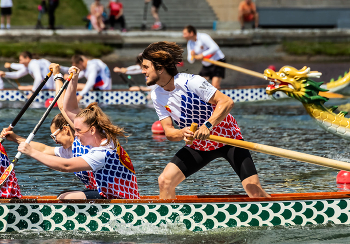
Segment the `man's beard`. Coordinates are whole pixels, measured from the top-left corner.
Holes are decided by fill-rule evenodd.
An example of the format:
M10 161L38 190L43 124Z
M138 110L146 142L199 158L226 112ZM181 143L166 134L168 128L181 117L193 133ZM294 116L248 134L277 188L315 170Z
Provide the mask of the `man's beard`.
M146 85L149 86L155 85L159 80L160 78L158 74L157 77L155 79L146 81Z

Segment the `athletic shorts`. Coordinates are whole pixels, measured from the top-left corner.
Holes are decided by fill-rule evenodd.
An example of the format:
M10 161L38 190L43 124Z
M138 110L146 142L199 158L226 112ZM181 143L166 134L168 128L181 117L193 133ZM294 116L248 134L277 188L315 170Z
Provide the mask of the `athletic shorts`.
M199 74L201 76L205 77L209 77L211 80L214 76L215 77L225 78L225 68L220 66L215 65L212 65L208 66L202 66L202 68ZM221 59L217 61L224 62L225 62L225 59Z
M225 145L226 146L210 151L202 151L193 149L189 147L185 146L178 151L170 162L174 163L182 172L186 178L198 171L209 163L213 160L221 157L226 159L239 177L241 181L253 175L257 174L255 166L250 154L249 150L231 146Z
M87 189L82 191L84 193L86 197L86 199L106 199L106 198L100 195L98 191L99 190L91 190ZM64 193L71 192L69 191L64 191L57 195L59 196L63 194Z
M152 6L154 6L157 10L159 8L162 2L162 0L153 0L152 2Z
M11 15L12 13L12 8L10 7L6 7L8 8L1 8L1 15L4 16Z

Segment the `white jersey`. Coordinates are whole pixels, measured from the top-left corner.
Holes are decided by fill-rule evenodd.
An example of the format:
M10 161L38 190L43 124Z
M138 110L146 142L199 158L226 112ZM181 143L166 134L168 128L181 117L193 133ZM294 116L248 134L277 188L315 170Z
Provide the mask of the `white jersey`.
M55 155L62 158L69 159L73 157L72 147L70 147L66 149L62 146L60 147L55 147L54 150Z
M4 88L3 81L0 76L0 89L3 89Z
M179 73L174 78L175 89L172 91L167 91L159 86L152 91L151 95L154 107L160 120L171 117L180 128L190 127L192 123L197 123L199 127L210 118L215 108L215 105L209 103L210 100L217 90L217 89L202 77L197 75ZM236 121L231 114L228 114L218 125L213 128L211 134L236 139L243 139ZM208 140L202 141L196 139L190 147L196 150L207 151L216 149L223 146L223 144L214 142Z
M215 42L208 34L204 33L197 33L197 37L196 35L197 40L195 41L190 40L187 44L187 58L189 63L194 63L195 59L192 59L191 52L193 50L195 51L196 55L201 54L206 58L208 58L216 61L224 58L225 57L219 47ZM203 66L208 66L213 65L210 63L202 61Z
M0 7L3 8L8 8L13 7L13 5L12 0L1 0Z
M87 60L87 66L83 73L84 76L87 80L86 84L84 88L79 94L83 96L90 90L93 88L95 89L106 90L110 90L112 86L112 83L110 71L107 65L100 60L98 59Z
M48 60L44 59L33 59L29 62L28 67L17 65L17 68L21 68L17 71L13 72L5 72L5 76L6 78L17 79L29 74L34 78L34 81L32 91L35 91L46 76L49 72L49 65L51 64ZM55 84L53 78L53 76L51 76L46 83L42 89L55 89Z
M140 65L136 64L137 65L133 65L126 68L127 70L125 74L132 75L138 74L142 74L142 69Z

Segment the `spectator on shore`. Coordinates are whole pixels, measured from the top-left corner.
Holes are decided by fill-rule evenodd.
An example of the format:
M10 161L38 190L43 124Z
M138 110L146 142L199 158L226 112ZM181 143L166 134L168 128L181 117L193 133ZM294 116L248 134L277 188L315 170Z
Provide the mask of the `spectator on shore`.
M98 31L100 33L105 29L105 25L103 19L104 7L100 2L100 0L96 0L91 4L90 9L91 16L90 19L91 23L94 29Z
M251 1L253 0L244 0L240 3L239 8L239 19L241 26L241 30L244 30L245 26L245 23L250 23L254 24L252 27L258 28L259 18L257 11L256 10L256 5Z
M162 5L162 0L152 0L152 6L151 11L153 17L155 21L153 25L152 24L152 29L155 30L161 30L163 27L161 22L160 21L159 14L158 14L161 3ZM151 0L145 0L146 3L151 1Z
M109 5L107 6L110 10L109 22L110 24L111 29L115 29L114 28L115 23L120 23L122 32L126 32L125 21L124 15L123 14L124 10L123 5L119 0L110 0Z
M11 27L11 23L12 7L13 5L12 0L1 0L0 6L1 8L1 29L5 29L5 15L6 17L6 29L10 29Z
M189 63L194 63L195 60L203 60L203 58L210 59L216 61L225 62L225 56L217 44L208 34L204 33L198 33L194 26L188 25L183 30L183 36L187 41L187 55ZM207 81L212 80L212 84L215 88L220 89L220 84L222 79L225 78L225 68L220 66L214 65L208 62L202 61L202 68L198 75L204 77Z
M38 7L38 11L39 11L36 27L36 29L42 29L43 27L41 21L42 17L45 13L47 11L46 0L41 0L40 6L39 4Z
M49 22L49 29L55 30L55 11L59 4L59 0L49 0L48 8Z

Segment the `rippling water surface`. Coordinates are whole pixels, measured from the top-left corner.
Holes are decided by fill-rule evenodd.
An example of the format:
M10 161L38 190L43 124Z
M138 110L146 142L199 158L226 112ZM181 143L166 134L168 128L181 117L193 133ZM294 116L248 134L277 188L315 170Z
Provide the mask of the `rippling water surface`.
M46 233L6 233L0 235L1 239L16 239L6 242L11 243L29 242L36 243L36 239L47 240L63 241L69 243L91 243L97 241L101 243L117 242L156 243L209 243L214 240L219 243L290 243L296 240L307 243L346 243L350 241L349 226L322 225L310 227L236 228L225 229L200 233L191 233L179 227L165 228L144 227L140 228L120 230L115 233L56 232ZM327 133L315 125L312 119L308 116L300 103L290 99L285 100L248 103L236 103L231 113L237 120L241 128L245 140L320 156L343 160L350 161L349 148L349 142ZM164 137L151 135L151 124L158 119L152 106L121 106L102 106L103 110L109 115L114 123L124 127L130 136L127 141L120 141L131 157L136 170L141 195L158 195L157 177L171 158L183 144L183 142L168 142ZM261 183L268 193L337 191L335 180L338 171L323 167L259 153L252 152L260 177ZM23 195L55 195L64 190L77 190L84 188L72 173L62 173L54 171L26 156L22 156L15 169ZM238 178L225 160L215 160L199 172L187 179L177 188L177 194L245 194ZM15 128L15 132L20 135L26 137L32 130L46 109L40 108L29 108ZM2 102L0 110L0 127L7 127L20 110L23 103ZM49 125L52 118L59 112L56 108L51 113L33 140L52 146L56 146L50 137ZM15 156L17 145L6 140L3 144L11 160ZM329 101L330 105L348 103L346 99Z

